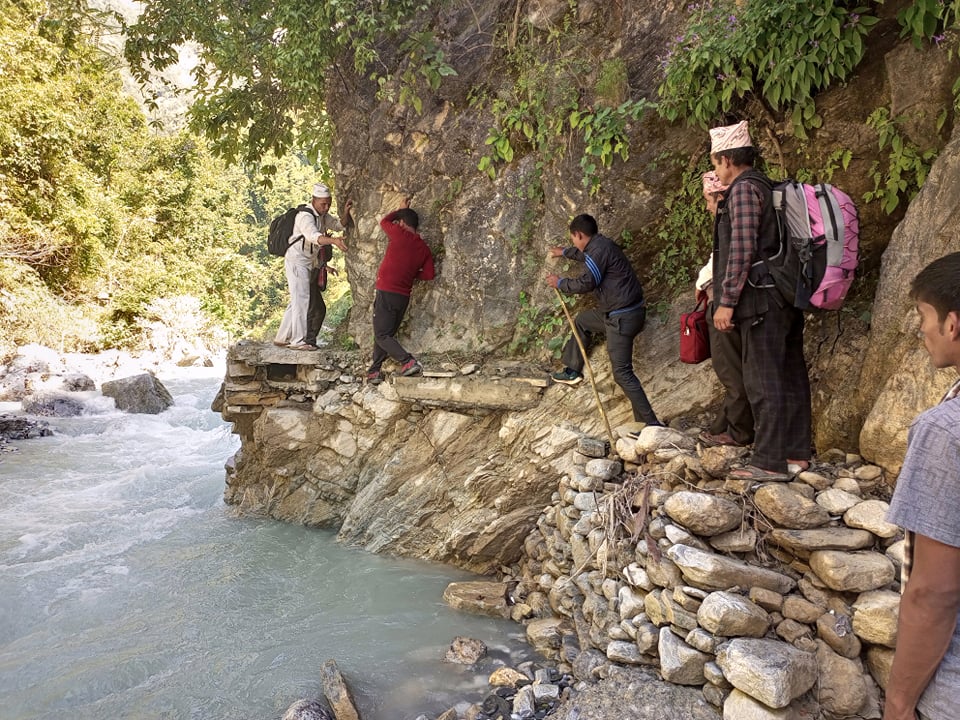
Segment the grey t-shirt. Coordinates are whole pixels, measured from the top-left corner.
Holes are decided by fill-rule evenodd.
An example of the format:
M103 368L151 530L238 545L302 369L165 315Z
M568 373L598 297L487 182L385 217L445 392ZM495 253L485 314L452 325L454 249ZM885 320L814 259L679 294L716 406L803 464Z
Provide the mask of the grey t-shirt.
M945 401L918 416L910 428L907 451L902 471L899 475L887 519L907 530L960 549L960 396ZM918 703L918 708L932 720L958 720L960 716L960 617L951 642L937 671Z

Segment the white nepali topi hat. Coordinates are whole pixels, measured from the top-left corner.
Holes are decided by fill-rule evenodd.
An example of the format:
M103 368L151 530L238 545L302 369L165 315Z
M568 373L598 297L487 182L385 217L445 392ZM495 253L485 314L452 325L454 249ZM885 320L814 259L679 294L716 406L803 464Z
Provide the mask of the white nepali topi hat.
M714 171L707 171L702 176L703 194L720 193L725 192L729 186L722 184Z
M734 125L727 126L710 129L711 145L711 155L728 150L745 147L752 147L752 143L750 137L748 127L748 121L744 120Z
M321 183L316 183L313 187L312 193L312 197L317 198L331 198L331 194L329 188L325 184Z

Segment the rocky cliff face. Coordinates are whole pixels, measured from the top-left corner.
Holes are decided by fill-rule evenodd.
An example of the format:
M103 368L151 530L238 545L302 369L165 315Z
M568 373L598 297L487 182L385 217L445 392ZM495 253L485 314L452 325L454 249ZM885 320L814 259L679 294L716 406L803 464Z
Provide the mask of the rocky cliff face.
M553 152L516 139L514 160L499 166L495 181L477 170L479 159L489 152L488 133L495 126L494 103L519 103L517 48L525 50L526 81L536 77L554 95L569 89L544 69L539 76L529 69L544 64L575 66L580 104L586 108L603 104L601 74L611 61L622 61L626 76L613 94L618 99L655 98L661 59L684 18L686 3L580 1L572 11L566 0L486 1L437 9L416 21L431 30L457 76L444 78L437 91L418 85L423 112L397 101L399 85L387 83L382 92L371 80L342 71L331 84L330 115L337 129L333 156L339 198L353 198L358 222L346 263L355 304L349 318L349 331L365 352L371 345L370 319L375 273L386 242L376 222L408 195L421 216L423 234L438 257L439 277L416 288L403 334L414 353L468 352L500 355L520 349L544 359L543 342L564 334L553 294L542 283L548 246L565 241L568 219L577 212L594 213L606 235L629 239L628 251L655 302L669 298L650 282L651 263L672 244L688 238L657 237L668 211L664 201L678 188L681 172L705 161L706 135L702 129L668 125L651 113L627 126L631 157L599 172L600 190L592 196L583 186L580 162L584 143L567 129ZM869 36L869 51L853 79L816 99L823 125L807 142L793 138L782 121L754 134L775 171L782 159L786 175L805 169L823 178L829 166L833 181L857 198L873 188L874 162L882 171L888 161L866 119L874 108L888 108L907 139L922 148L940 148L953 121L948 111L944 128L937 126L959 67L944 51L918 50L899 40L894 18L903 1L881 6L883 21ZM883 346L890 322L902 322L908 307L900 302L907 273L893 260L883 263L885 278L880 278L881 256L904 209L887 216L876 203L862 204L862 273L839 329L834 317L811 318L807 352L814 382L815 446L856 448L864 420L872 413L884 382L904 358ZM699 382L700 369L675 369L676 337L668 337L651 351L643 350L646 375L657 378L666 367L674 383ZM872 354L866 358L872 294L879 282L884 302L894 302L901 319L889 319L882 305L873 314ZM935 237L939 216L914 214L911 235ZM905 424L914 404L890 416L888 400L881 399L888 425ZM383 47L385 62L396 60L398 74L407 67L397 48ZM950 243L924 247L911 269ZM839 151L850 152L846 169L830 158ZM661 321L673 326L676 315L667 313ZM943 169L941 183L949 184L951 170ZM709 237L697 239L706 256ZM526 87L528 95L544 88ZM915 82L921 67L924 83Z
M873 320L860 383L879 389L875 402L869 409L860 437L862 452L898 473L906 448L907 425L910 419L937 402L956 377L950 370L935 371L929 363L927 353L918 339L919 319L908 296L910 283L917 273L933 259L960 249L960 132L955 132L950 142L941 154L922 191L911 205L902 223L898 226L884 255L881 277L873 307Z
M489 361L467 376L456 369L436 373L450 377L399 378L375 387L360 384L365 359L354 353L306 353L256 344L241 344L231 348L226 381L215 408L231 421L243 444L228 466L225 500L245 512L265 514L285 521L339 529L339 539L377 551L442 560L485 574L519 558L523 540L554 491L554 476L567 470L569 450L585 435L603 436L606 432L589 387L547 386L545 375L513 363ZM704 402L715 390L707 367L699 370L701 382L672 384L670 367L651 386L659 389L660 411L671 414ZM595 366L601 401L614 428L628 422L632 416L613 381L608 362L598 357Z

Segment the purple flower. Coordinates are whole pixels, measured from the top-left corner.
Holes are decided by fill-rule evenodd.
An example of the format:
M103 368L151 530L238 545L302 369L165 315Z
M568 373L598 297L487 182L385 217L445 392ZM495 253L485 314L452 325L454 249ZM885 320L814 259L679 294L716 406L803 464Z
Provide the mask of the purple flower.
M716 79L721 82L727 81L728 77L727 75L722 73L718 73L716 76Z
M732 27L736 25L737 23L737 17L734 15L730 15L728 18L727 23L728 21L728 27Z
M939 46L941 42L945 39L945 34L941 33L942 34L935 35L931 38L935 45Z

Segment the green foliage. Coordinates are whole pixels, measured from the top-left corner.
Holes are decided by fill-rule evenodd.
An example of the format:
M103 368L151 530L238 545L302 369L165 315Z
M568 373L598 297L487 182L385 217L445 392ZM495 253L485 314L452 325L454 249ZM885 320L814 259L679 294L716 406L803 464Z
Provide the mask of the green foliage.
M544 308L533 304L528 293L521 291L518 299L520 307L514 337L508 348L511 353L525 353L537 348L545 351L553 358L559 357L565 338L562 330L566 323L560 299L554 294L552 306Z
M910 37L914 45L919 49L924 41L930 41L939 46L945 39L947 31L955 31L960 17L960 0L916 0L899 10L897 18L901 26L901 37Z
M759 98L771 109L789 116L795 135L806 138L805 129L820 127L821 120L815 109L814 94L835 82L846 79L860 61L865 51L864 38L879 19L868 14L868 7L847 8L846 4L830 0L704 0L690 5L688 25L663 59L664 79L659 89L659 113L671 121L680 118L705 127L751 96Z
M569 118L570 127L583 133L585 148L580 163L583 175L583 184L590 189L591 196L600 190L600 182L597 174L599 165L606 168L610 167L615 155L626 161L629 157L629 139L627 135L627 126L629 122L639 120L645 111L656 106L644 100L634 101L627 100L615 108L603 107L587 112L573 111Z
M864 200L868 202L879 201L884 211L889 215L897 208L902 200L911 201L925 181L937 153L934 149L922 151L914 144L904 139L899 130L900 118L890 118L889 110L885 108L877 108L867 119L867 125L877 131L880 151L887 153L887 167L882 169L879 162L874 162L871 172L874 182L874 189L864 194Z
M383 3L366 0L329 0L307 3L296 0L251 0L241 3L219 0L203 3L185 3L180 0L145 0L143 13L127 31L126 56L137 78L146 83L153 75L177 64L181 47L195 47L200 59L193 71L196 82L196 101L191 110L193 125L211 138L216 152L229 160L241 159L254 164L269 151L279 155L302 148L311 164L316 161L330 134L323 103L327 80L340 60L352 60L357 71L366 72L371 66L386 67L395 59L382 57L385 44L409 32L410 18L432 6L424 0L392 0ZM404 50L415 63L422 62L427 83L451 70L440 51L421 35L408 37Z
M417 89L421 76L430 91L437 92L443 77L456 76L456 71L446 60L444 52L438 45L432 33L428 31L411 34L401 45L401 52L406 56L406 65L403 71L399 74L400 88L397 98L399 104L412 106L418 114L422 113L423 103ZM381 98L389 96L391 75L374 76L379 85Z
M570 130L582 139L584 146L580 161L584 185L593 196L600 190L599 169L610 167L615 157L629 159L628 123L640 120L644 113L654 106L646 100L625 100L612 107L602 103L627 92L625 63L619 59L602 64L597 84L598 100L595 106L585 105L580 96L581 77L591 69L588 63L562 52L550 44L539 46L529 39L516 45L510 53L510 63L517 79L509 96L494 99L490 105L495 121L485 141L489 152L479 160L478 169L492 179L496 177L498 164L512 163L518 150L536 153L540 168L566 155L570 147Z
M602 61L595 85L595 93L598 101L609 106L619 105L627 99L629 91L627 68L625 61L619 57Z
M913 0L915 1L901 9L897 16L901 27L901 37L910 37L915 47L920 48L924 42L928 42L946 51L950 59L960 52L960 0ZM954 109L960 109L960 75L955 79L952 89L954 100ZM943 120L939 122L942 127Z
M846 171L852 159L852 151L844 148L838 148L830 154L822 168L811 170L804 167L798 168L792 178L799 182L812 184L820 182L828 183L832 182L833 175L839 169ZM771 175L774 180L781 180L786 178L775 178Z
M706 168L694 168L681 174L681 186L664 201L666 215L656 231L659 246L663 248L656 256L650 268L651 285L655 288L664 289L670 296L692 289L693 271L703 265L710 258L712 237L712 218L706 207L702 192L701 174Z
M265 253L265 225L284 208L304 200L318 169L297 157L267 160L272 167L273 188L265 188L262 178L214 157L206 141L187 132L160 137L151 132L141 111L122 90L115 60L92 46L99 16L84 14L82 2L55 9L46 3L0 1L0 214L0 348L38 341L67 350L143 344L159 322L176 322L182 330L218 338L223 331L238 335L275 321L287 302L283 263Z

